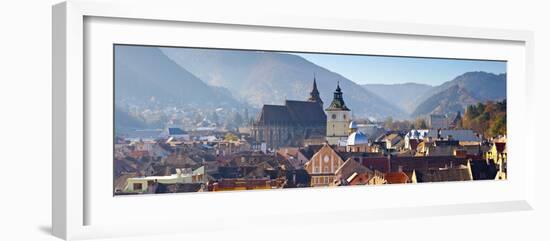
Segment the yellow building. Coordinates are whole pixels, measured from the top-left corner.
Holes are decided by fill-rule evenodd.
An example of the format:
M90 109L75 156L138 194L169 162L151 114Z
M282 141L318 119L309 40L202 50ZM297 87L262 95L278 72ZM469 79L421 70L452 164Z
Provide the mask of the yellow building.
M329 107L325 110L327 114L327 125L326 138L327 142L331 145L339 145L346 142L348 137L348 129L351 119L351 111L345 104L343 98L343 94L338 83L335 93L334 91L334 97Z
M493 142L493 143L490 150L489 151L485 153L487 162L491 160L494 161L498 168L498 171L495 178L497 180L503 180L507 179L507 158L506 141L507 140L503 139L497 142Z

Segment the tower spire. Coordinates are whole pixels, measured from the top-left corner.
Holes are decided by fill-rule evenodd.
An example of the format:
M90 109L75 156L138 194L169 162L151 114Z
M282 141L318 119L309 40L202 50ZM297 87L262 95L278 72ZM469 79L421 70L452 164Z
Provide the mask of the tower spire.
M316 75L314 71L313 75L314 79L313 77L313 85L312 92L316 92L318 93L316 81Z
M313 74L313 84L312 89L310 93L310 98L309 96L308 101L317 102L322 108L323 106L323 101L321 100L319 92L317 88L315 72Z
M339 85L339 80L337 83L337 87L334 93L333 102L332 100L331 104L327 110L349 110L345 103L343 99L343 93Z

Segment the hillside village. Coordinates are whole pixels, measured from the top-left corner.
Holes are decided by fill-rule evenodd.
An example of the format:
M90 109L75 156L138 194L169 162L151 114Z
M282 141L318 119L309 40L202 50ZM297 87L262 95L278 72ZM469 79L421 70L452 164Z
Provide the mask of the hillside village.
M326 109L314 78L307 100L286 100L279 105L264 105L256 116L240 118L242 123L234 128L226 128L215 124L212 117L198 120L202 125L182 125L173 123L161 130L144 130L138 135L116 135L114 142L114 185L113 190L115 195L246 190L367 185L406 184L456 181L503 180L507 178L507 160L505 122L490 132L483 132L475 128L484 127L482 113L470 113L478 108L467 108L465 113L458 112L450 114L430 114L418 125L397 125L354 118L352 106L346 106L344 92L339 83L335 83L333 97ZM484 110L494 106L502 108L505 102L483 105ZM490 123L499 123L503 118L500 112L495 120ZM182 113L180 118L192 118ZM220 112L227 116L234 116L228 112Z

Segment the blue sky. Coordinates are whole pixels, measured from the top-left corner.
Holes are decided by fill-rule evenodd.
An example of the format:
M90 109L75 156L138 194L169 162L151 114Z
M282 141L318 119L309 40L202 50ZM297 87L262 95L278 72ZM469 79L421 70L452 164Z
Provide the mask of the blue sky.
M343 55L331 54L315 54L293 53L329 70L338 73L351 80L359 84L392 84L412 82L432 85L438 85L453 79L457 76L469 71L483 71L498 74L506 72L506 62L502 61L470 60L443 59L431 58L396 57L376 56Z

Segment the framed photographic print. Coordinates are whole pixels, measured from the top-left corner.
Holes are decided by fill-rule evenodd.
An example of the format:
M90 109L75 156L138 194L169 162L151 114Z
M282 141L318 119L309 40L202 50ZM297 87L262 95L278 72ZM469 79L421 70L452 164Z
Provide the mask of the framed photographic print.
M523 127L529 120L532 37L531 32L383 22L369 22L344 19L317 19L249 13L210 16L205 9L194 9L176 1L163 4L70 1L53 6L53 105L53 229L56 236L67 239L174 232L194 232L232 227L242 221L255 225L293 225L310 221L360 220L521 210L532 210L534 165L533 147L520 140L532 137L533 131ZM153 5L158 11L148 11ZM247 221L262 220L261 224Z

